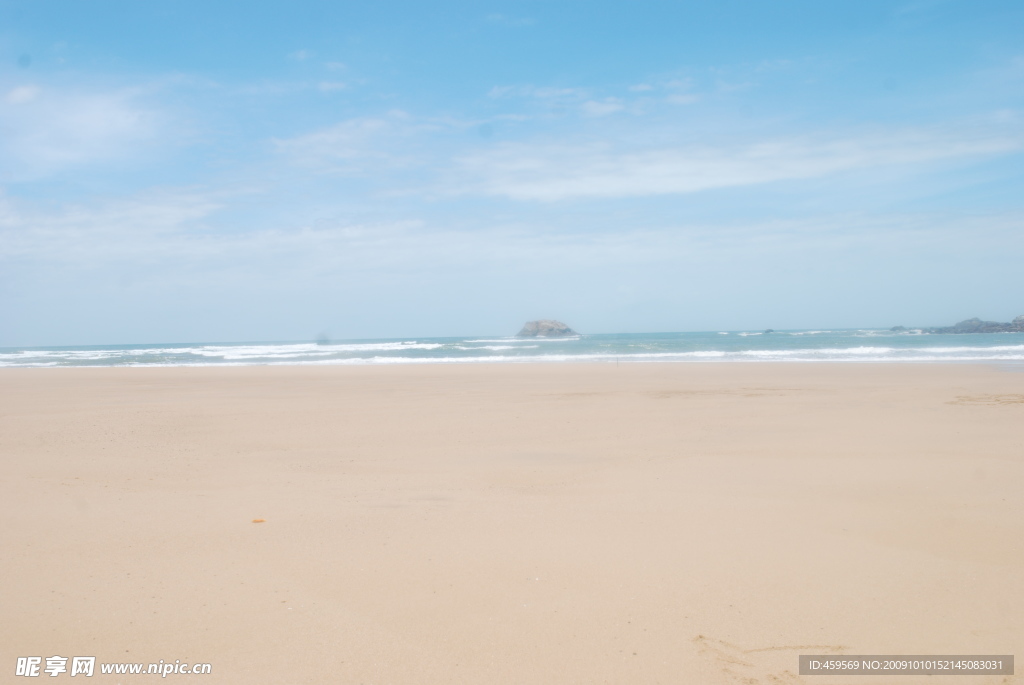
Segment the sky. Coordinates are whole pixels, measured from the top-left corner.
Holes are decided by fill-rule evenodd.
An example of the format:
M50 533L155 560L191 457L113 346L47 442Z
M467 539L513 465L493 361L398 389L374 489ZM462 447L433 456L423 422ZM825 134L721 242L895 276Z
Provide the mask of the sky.
M514 334L526 319L557 318L586 333L646 332L945 325L973 316L1005 322L1024 312L1024 2L982 0L667 2L259 2L0 0L0 346L341 339Z

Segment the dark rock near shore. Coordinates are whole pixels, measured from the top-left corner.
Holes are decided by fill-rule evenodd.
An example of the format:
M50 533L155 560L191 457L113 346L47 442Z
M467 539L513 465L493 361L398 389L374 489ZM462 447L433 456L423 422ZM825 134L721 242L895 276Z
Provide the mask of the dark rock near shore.
M984 321L978 318L973 318L962 321L952 326L932 328L925 328L919 329L922 333L939 334L964 334L987 333L1020 332L1024 332L1024 315L1016 317L1012 322L1007 323ZM904 332L911 330L901 326L896 326L890 329L893 332Z
M553 320L539 320L527 322L516 336L519 337L566 337L579 335L565 324L561 322Z

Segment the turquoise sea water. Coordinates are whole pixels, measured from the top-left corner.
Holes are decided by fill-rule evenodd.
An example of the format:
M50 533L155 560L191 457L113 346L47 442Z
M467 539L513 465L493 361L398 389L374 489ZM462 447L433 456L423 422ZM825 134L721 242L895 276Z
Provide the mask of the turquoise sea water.
M754 331L585 335L564 339L520 339L512 337L424 338L396 340L369 340L318 342L203 343L29 348L0 348L0 367L35 367L249 365L371 364L586 361L593 362L821 362L1024 362L1024 333L949 335L860 329L856 330L801 330L766 333Z

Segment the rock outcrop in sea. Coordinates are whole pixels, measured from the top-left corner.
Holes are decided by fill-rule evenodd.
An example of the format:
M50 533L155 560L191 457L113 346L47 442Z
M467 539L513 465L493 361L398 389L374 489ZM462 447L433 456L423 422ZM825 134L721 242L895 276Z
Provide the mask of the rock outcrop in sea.
M518 337L566 337L579 335L564 323L554 320L538 320L527 322L516 336Z
M962 321L952 326L932 328L911 329L901 326L894 327L890 330L894 332L907 332L911 330L918 330L923 333L938 334L962 334L987 333L1024 332L1024 314L1007 323L984 321L978 318L973 318Z

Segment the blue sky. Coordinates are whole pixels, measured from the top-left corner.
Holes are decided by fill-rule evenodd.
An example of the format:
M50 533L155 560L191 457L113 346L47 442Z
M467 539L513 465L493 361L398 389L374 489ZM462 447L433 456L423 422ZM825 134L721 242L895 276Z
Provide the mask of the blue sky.
M559 317L585 333L947 324L974 315L1005 321L1024 311L1024 7L1020 2L434 2L326 3L304 2L0 2L0 346L509 334L529 318Z

